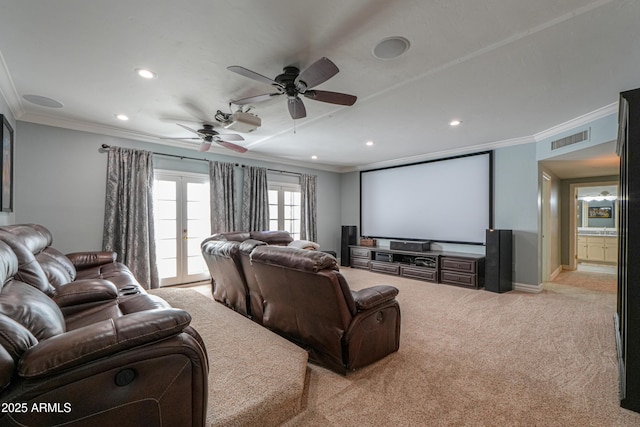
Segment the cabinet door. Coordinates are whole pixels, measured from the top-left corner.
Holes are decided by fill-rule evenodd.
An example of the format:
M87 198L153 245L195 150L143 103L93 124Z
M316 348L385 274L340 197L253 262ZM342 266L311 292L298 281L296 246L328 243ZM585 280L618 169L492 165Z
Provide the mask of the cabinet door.
M602 237L596 237L589 236L587 239L587 251L588 255L587 259L591 261L604 261L605 257L604 238Z
M586 237L578 237L577 250L577 256L579 260L586 260L588 256L587 247L587 241Z
M604 258L605 262L617 263L618 257L618 246L616 237L604 237L604 244L605 247L604 252Z

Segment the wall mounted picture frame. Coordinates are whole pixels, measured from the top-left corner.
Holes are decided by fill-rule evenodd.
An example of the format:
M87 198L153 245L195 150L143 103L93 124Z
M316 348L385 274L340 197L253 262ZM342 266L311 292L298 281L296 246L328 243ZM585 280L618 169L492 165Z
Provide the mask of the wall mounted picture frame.
M2 126L0 133L1 150L0 159L0 205L2 212L13 212L13 158L14 136L14 132L6 117L0 114Z
M601 218L603 219L612 218L612 207L601 206L599 207L589 207L588 210L588 217L591 218Z

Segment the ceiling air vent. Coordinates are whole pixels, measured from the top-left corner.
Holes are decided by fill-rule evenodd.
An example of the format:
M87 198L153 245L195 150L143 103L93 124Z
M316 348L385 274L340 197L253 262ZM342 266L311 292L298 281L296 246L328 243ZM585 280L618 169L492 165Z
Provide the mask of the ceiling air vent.
M561 148L570 145L589 140L589 129L584 131L580 132L551 142L551 149L553 150Z

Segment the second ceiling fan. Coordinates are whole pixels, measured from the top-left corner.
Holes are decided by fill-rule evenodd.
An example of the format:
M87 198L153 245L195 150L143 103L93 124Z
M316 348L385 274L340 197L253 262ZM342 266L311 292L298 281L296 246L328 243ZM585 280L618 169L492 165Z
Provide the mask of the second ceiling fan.
M231 101L231 104L242 105L269 100L274 96L287 95L289 113L294 120L306 117L306 110L303 102L299 95L314 100L333 104L349 106L353 105L357 100L356 96L342 93L311 89L329 79L339 72L337 66L327 58L323 57L305 69L301 72L296 66L284 66L283 73L272 79L237 65L226 67L231 71L252 79L275 87L277 92L264 94Z

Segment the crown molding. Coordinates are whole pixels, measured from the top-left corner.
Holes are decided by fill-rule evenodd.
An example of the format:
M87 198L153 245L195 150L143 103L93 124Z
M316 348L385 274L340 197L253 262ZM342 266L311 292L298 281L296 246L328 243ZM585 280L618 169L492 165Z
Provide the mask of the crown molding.
M25 113L20 119L22 121L91 133L116 137L125 139L141 141L186 149L193 151L194 145L184 141L162 139L156 135L128 130L117 127L74 120L64 119L42 114ZM248 151L241 155L235 154L224 148L218 147L214 145L207 153L234 157L238 159L249 159L262 161L289 166L293 166L308 169L320 170L337 173L341 172L339 167L331 165L319 164L272 156L264 155Z
M618 113L618 102L613 103L573 119L543 131L535 134L533 137L537 143L538 142L553 137L562 133L570 131L576 128L584 126L596 120Z
M486 151L501 148L535 142L533 137L522 137L490 143L481 144L448 150L445 150L413 156L405 157L353 167L343 168L341 172L350 172L364 170L376 169L422 162L432 160L469 154L482 151Z

